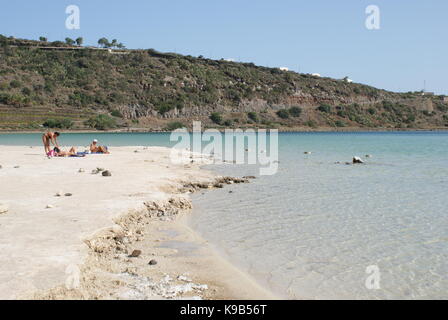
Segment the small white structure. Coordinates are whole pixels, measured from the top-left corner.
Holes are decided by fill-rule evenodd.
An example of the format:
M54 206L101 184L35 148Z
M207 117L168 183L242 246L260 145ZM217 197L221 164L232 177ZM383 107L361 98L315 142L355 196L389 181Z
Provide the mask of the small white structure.
M346 77L342 80L345 81L347 83L353 83L353 80L347 77Z
M312 73L311 75L315 77L320 77L322 76L318 73Z
M279 69L282 71L289 71L289 68L285 67L280 67Z

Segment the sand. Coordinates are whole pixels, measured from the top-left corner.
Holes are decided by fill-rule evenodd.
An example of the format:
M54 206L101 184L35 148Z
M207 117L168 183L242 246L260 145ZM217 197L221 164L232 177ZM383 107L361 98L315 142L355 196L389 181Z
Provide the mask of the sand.
M188 194L197 187L215 183L220 178L211 172L201 169L197 163L173 164L169 159L170 149L158 147L113 147L110 155L89 155L83 158L46 158L42 147L0 146L0 205L3 209L0 218L0 299L276 299L274 295L258 285L250 276L239 271L213 251L207 243L185 224L183 217L191 213L191 203ZM109 170L113 176L107 177L90 173L98 167ZM136 257L129 257L135 249L135 253Z

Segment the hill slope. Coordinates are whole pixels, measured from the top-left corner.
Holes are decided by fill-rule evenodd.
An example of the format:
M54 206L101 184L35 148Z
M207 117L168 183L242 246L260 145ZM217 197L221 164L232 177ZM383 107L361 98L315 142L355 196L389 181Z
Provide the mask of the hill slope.
M173 128L183 123L189 125L192 119L203 120L207 126L274 127L285 129L328 128L438 128L448 126L448 101L445 97L424 95L420 93L394 93L360 84L258 66L248 63L220 61L168 53L160 53L154 50L104 50L69 46L58 43L61 48L53 48L52 44L28 40L19 40L0 36L0 129L13 130L41 128L42 124L78 129L96 127L100 129L113 127L115 122L120 127L139 127L159 130L168 127ZM105 119L110 123L103 126L96 124ZM104 119L94 119L97 114L105 114Z

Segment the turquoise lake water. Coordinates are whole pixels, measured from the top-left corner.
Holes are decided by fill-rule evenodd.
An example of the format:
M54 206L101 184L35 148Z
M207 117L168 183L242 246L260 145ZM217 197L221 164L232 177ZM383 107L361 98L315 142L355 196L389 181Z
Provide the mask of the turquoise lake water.
M279 133L279 168L276 175L260 177L257 165L216 165L210 168L224 175L254 175L258 177L249 184L237 185L193 195L195 209L189 220L190 225L231 262L248 273L264 286L285 298L336 299L448 299L448 132L405 132L397 133ZM108 146L133 145L173 146L168 134L147 134L143 133L103 134L63 134L60 139L62 145L86 145L95 137ZM40 145L40 134L0 134L0 145ZM374 265L379 271L379 289L368 289L365 283L369 275L365 269ZM356 155L365 159L366 165L344 165Z

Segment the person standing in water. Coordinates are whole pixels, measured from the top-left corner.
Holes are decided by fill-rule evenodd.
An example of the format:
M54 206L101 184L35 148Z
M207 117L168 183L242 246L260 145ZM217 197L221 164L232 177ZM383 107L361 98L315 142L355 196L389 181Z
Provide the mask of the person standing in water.
M57 137L61 136L59 132L48 132L44 134L43 133L42 138L43 142L46 156L51 151L50 144L51 142L55 147L59 148L58 142L57 141Z

